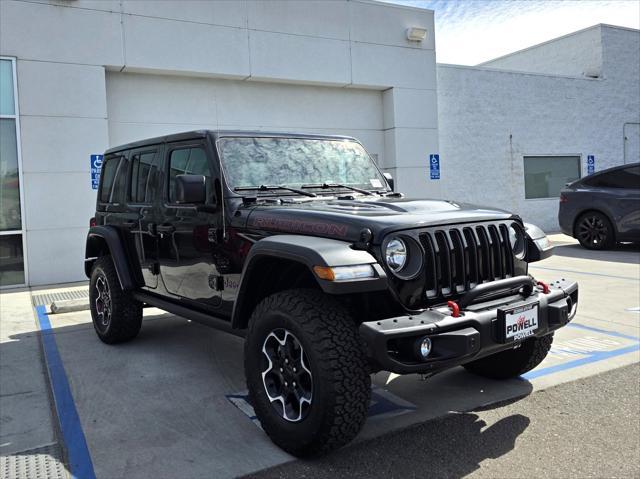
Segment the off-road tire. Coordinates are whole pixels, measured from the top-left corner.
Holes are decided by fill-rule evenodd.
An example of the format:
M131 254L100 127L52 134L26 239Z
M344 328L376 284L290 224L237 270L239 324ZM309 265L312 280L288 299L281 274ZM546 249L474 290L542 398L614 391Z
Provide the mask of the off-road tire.
M275 444L295 456L304 457L321 455L345 445L357 435L366 419L371 393L371 382L368 364L355 322L346 311L335 300L315 290L297 289L273 294L261 301L252 313L245 344L245 373L251 402L263 428ZM262 349L267 335L279 328L291 332L301 344L307 356L313 379L313 399L306 416L298 422L289 422L282 417L268 399L262 379L262 369L264 365Z
M531 338L524 341L519 348L501 352L463 365L469 371L478 375L494 379L505 379L517 377L537 367L544 359L547 355L551 347L553 340L553 333L539 338Z
M592 250L604 250L613 248L616 242L615 237L615 232L612 224L608 218L602 213L595 211L591 211L585 213L579 217L575 224L575 236L583 247ZM603 240L599 242L595 242L586 236L588 229L597 228L600 234L604 236Z
M111 256L104 256L97 259L92 268L89 293L90 297L90 307L94 328L98 336L104 343L113 344L128 341L136 337L141 328L142 320L142 303L134 299L129 291L122 290ZM109 323L105 325L101 322L96 302L99 294L95 284L100 280L106 281L111 296L111 310Z

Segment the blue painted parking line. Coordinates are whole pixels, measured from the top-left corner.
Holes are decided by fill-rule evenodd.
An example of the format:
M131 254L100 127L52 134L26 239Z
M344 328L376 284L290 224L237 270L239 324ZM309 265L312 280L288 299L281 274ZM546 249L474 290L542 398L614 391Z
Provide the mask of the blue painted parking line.
M72 476L75 479L95 479L95 474L91 458L78 414L61 357L55 339L54 333L44 306L38 305L36 310L40 328L45 357L53 392L54 401Z
M588 364L605 360L614 357L634 352L640 351L640 338L616 332L584 325L577 323L569 323L568 327L576 328L594 332L612 337L622 338L636 342L635 344L609 351L591 351L584 353L585 357L569 361L565 363L555 365L533 370L521 376L524 379L529 380L538 378Z

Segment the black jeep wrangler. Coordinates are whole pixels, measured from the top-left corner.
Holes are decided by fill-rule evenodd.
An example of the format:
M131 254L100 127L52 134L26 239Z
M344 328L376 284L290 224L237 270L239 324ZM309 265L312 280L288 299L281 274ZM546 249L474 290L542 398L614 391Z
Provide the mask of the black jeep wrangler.
M509 212L438 200L411 200L394 191L392 177L381 173L358 140L346 137L231 131L195 131L137 142L108 150L104 156L96 210L86 242L85 271L90 280L90 303L94 327L100 339L109 344L134 339L141 327L144 304L246 337L244 366L251 402L266 433L284 450L299 456L320 454L343 445L355 437L365 420L370 400L370 373L382 370L430 375L458 365L490 378L511 378L537 367L549 351L555 330L565 325L577 312L578 284L563 279L547 285L528 276L528 263L550 256L552 250L543 232Z

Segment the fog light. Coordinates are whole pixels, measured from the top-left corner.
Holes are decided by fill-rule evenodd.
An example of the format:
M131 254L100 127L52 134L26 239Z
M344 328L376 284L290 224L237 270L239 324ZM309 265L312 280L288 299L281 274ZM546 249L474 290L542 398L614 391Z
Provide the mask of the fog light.
M426 337L425 337L421 339L420 338L419 343L418 351L420 358L425 361L431 352L432 348L432 342L430 338Z

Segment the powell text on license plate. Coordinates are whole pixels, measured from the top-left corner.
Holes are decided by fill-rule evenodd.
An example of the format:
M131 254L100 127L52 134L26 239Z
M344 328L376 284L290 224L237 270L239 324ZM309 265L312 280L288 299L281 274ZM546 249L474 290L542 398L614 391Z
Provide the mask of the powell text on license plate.
M538 327L538 303L534 304L531 304L516 308L512 310L505 311L505 338L507 341L512 340L517 341L534 335L535 332Z

